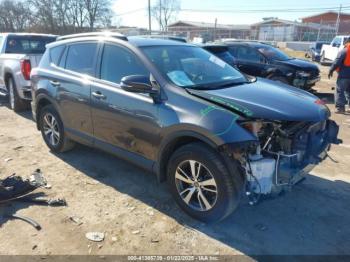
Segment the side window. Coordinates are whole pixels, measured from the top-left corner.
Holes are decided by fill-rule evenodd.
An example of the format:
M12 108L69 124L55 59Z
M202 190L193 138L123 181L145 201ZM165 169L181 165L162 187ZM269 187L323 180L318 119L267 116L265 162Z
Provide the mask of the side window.
M102 58L100 77L101 79L119 84L122 78L129 75L149 75L149 72L135 55L126 49L115 45L106 44L103 51Z
M241 60L245 60L251 62L258 63L262 63L260 62L264 61L264 57L254 49L249 47L244 46L240 46L237 50L237 58Z
M237 53L237 46L230 46L229 49L230 54L236 58L238 58Z
M65 68L79 73L90 75L94 76L94 62L95 56L97 49L97 44L95 43L83 43L79 44L74 44L69 46L67 55L66 59Z
M341 44L341 38L338 37L334 38L334 39L332 43L332 46L335 47L339 47Z
M59 61L61 57L61 55L65 47L64 45L61 45L50 49L50 62L57 66L58 66Z

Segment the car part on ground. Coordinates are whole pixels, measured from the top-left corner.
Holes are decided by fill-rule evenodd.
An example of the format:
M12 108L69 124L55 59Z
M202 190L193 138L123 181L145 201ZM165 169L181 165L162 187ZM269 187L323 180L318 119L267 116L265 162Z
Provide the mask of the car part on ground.
M302 89L309 90L320 80L320 71L316 65L305 60L302 60L290 57L285 54L277 48L260 42L252 41L233 41L229 42L224 42L228 47L230 52L235 59L239 70L249 75L271 79L283 79L283 82L287 82L288 84Z
M77 142L107 151L157 174L159 181L167 181L171 192L179 206L192 217L207 222L218 221L228 216L238 205L242 192L246 192L253 204L262 196L277 194L297 183L316 165L326 157L331 144L337 144L338 126L329 119L330 111L317 97L301 89L266 79L247 77L210 53L197 46L168 40L137 38L122 41L111 38L87 37L56 42L49 45L39 65L32 73L32 113L45 142L52 151L58 153L68 150ZM52 52L59 54L60 59L52 61ZM302 77L309 73L299 70L298 75Z
M16 112L22 111L29 108L31 98L30 79L30 73L32 68L38 65L41 57L45 50L45 44L55 41L56 37L57 36L44 34L20 33L2 33L0 36L2 40L0 44L0 96L9 96L10 108Z
M44 198L42 194L31 193L41 187L47 187L47 182L39 168L30 175L29 179L24 179L20 176L12 175L0 181L0 204L6 204L10 202L22 202L40 205L53 206L51 207L64 206L68 205L64 199L59 198L53 199ZM41 230L41 226L37 222L30 218L17 214L5 214L4 217L10 219L19 219L24 221L32 225L36 230Z

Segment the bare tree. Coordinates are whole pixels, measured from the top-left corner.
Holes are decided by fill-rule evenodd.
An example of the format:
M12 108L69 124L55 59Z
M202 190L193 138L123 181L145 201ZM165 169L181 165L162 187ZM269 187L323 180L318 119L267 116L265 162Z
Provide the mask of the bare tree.
M24 31L29 25L31 21L31 13L27 4L21 1L17 1L5 0L0 2L0 31Z
M111 6L111 0L29 0L26 2L22 0L0 0L0 31L32 31L59 34L63 34L86 31L87 27L91 30L98 26L109 27L111 24L113 13Z
M166 32L169 22L175 19L181 7L181 3L180 0L157 0L156 4L152 7L151 11L152 15L157 21L161 30Z
M107 20L105 19L111 19L111 13L112 15L111 8L111 4L110 0L84 0L85 4L85 8L87 12L87 21L91 31L92 30L93 30L96 24Z

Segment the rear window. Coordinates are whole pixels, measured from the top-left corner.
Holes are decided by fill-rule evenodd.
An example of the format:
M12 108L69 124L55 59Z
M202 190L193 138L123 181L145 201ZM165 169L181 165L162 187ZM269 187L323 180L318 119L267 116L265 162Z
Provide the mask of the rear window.
M27 54L43 54L45 51L45 45L54 41L55 41L55 37L30 36L8 36L7 41L5 52L6 53Z
M63 51L65 47L64 45L60 45L62 46L58 46L50 49L50 62L54 64L54 65L58 65L59 62Z
M217 54L228 52L228 47L224 46L207 46L209 47L204 47L204 49L205 49L212 53Z

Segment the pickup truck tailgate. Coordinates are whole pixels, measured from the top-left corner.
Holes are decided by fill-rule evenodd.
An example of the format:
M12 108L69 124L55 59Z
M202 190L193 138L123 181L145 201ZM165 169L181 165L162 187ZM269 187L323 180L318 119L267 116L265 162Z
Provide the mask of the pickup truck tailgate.
M29 58L31 63L31 67L33 68L38 66L42 57L42 54L30 54L25 56Z

